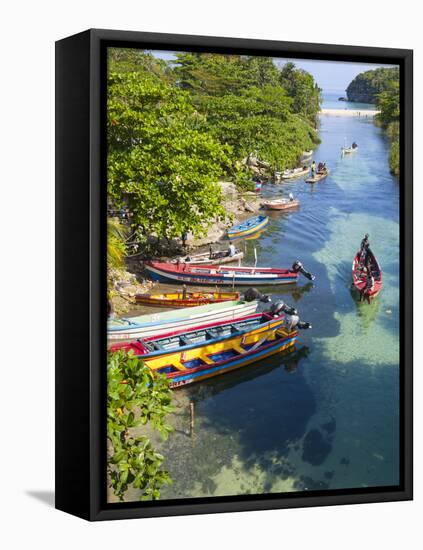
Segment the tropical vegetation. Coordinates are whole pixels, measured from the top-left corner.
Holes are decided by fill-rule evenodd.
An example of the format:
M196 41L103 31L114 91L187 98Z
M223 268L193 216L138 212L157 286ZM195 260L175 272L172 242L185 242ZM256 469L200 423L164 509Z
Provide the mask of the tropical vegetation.
M225 217L218 181L224 179L244 186L251 181L251 173L246 169L245 159L251 154L268 163L272 171L296 166L303 150L312 149L318 141L316 129L321 94L311 75L288 63L280 70L271 58L232 55L180 53L171 61L164 61L145 51L111 49L109 54L107 126L108 134L108 196L117 209L127 205L132 213L131 223L139 241L145 241L148 235L173 239L190 231L196 236L204 234L212 223Z
M154 374L139 358L121 351L109 353L107 368L107 434L108 444L107 471L109 484L120 501L124 500L126 492L130 489L136 490L140 500L155 500L160 498L160 490L163 485L172 483L169 473L162 467L165 458L156 451L151 441L151 435L157 431L165 440L173 429L166 421L167 415L173 411L171 393L166 376Z
M348 101L354 101L370 103L374 103L380 111L375 120L379 124L383 127L390 141L390 168L392 173L398 176L400 168L399 149L399 117L400 113L399 82L399 67L385 67L371 70L361 73L354 78L347 88Z
M386 131L391 143L390 152L390 166L391 172L398 176L400 171L400 156L399 145L400 133L399 129L400 105L399 78L390 81L386 90L377 95L377 105L380 110L378 120Z
M348 100L353 102L376 103L379 94L390 89L390 83L399 79L399 67L379 67L379 68L366 71L357 75L348 86L346 91Z

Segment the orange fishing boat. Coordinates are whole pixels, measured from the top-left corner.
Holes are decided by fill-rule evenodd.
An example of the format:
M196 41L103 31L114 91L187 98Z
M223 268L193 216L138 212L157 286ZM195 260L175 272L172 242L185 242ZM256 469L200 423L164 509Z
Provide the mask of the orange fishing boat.
M176 293L148 294L137 294L135 297L136 303L150 306L169 307L190 307L235 300L239 300L240 296L240 292L180 292Z

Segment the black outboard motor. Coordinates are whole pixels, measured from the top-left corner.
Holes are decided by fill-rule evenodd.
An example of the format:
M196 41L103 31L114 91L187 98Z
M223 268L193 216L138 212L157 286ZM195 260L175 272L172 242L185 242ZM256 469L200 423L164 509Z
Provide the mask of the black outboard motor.
M267 303L271 302L271 297L268 295L263 295L258 289L254 288L249 288L244 294L244 299L248 302L255 301L253 300L258 300L262 302Z
M279 300L272 305L270 309L270 314L271 314L275 317L276 317L282 314L280 313L285 313L288 315L292 315L296 316L298 311L294 308L286 304L281 300Z
M297 273L298 272L302 273L305 277L311 281L315 280L315 276L309 272L305 270L305 269L302 263L298 260L297 260L293 263L292 268L292 270Z

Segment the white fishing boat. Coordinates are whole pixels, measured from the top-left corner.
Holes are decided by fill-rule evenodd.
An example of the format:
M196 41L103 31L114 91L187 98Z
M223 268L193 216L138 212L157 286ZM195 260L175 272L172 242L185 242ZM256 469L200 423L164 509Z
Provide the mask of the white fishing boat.
M308 166L304 166L306 167L299 167L289 170L285 170L280 176L282 180L285 180L298 178L307 175L310 171L310 167Z
M108 339L113 341L120 340L129 340L154 336L177 330L191 329L200 324L211 322L226 321L230 321L239 317L251 314L256 312L259 302L255 300L250 302L240 300L236 300L206 305L150 314L127 318L121 318L109 320L108 325Z

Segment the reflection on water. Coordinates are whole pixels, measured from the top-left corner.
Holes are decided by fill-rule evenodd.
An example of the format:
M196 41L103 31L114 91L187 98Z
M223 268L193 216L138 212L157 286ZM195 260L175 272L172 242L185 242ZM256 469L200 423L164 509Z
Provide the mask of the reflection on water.
M367 119L323 116L321 120L322 143L315 152L316 161L326 162L331 170L329 177L314 187L299 180L263 187L263 196L292 192L302 202L299 211L272 214L267 230L252 241L244 241L246 265L254 265L254 247L261 266L288 267L298 258L317 278L312 284L302 278L299 285L262 289L289 303L295 303L303 319L313 324L313 329L300 334L297 351L289 356L279 356L174 393L178 408L173 420L178 430L161 448L174 481L163 493L162 498L239 494L392 485L398 483L398 458L399 266L398 183L388 172L388 144L380 129ZM382 292L372 304L358 304L350 289L352 259L365 232L370 234L371 245L383 269L384 285ZM358 142L359 152L341 159L340 151L345 139ZM189 404L195 403L195 429L191 438Z

